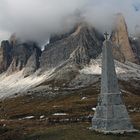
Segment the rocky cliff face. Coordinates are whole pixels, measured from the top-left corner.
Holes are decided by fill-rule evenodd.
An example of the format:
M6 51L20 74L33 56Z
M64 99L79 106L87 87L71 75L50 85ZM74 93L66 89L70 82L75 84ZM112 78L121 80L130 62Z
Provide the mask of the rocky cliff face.
M13 34L10 38L10 40L4 41L2 41L0 49L0 73L5 72L6 72L8 76L14 72L19 71L26 67L25 72L24 71L25 76L29 75L26 73L31 73L31 71L35 71L39 66L39 58L41 54L41 49L37 46L35 42L28 41L28 42L23 43L18 40L15 34Z
M10 41L2 41L0 49L0 73L4 72L5 71L6 71L10 64L12 60L12 47L9 42Z
M135 38L130 38L130 41L133 51L137 57L137 58L140 62L140 37L133 37Z
M101 54L102 48L101 50L102 44L103 36L97 32L94 28L90 27L86 24L85 23L83 24L79 24L76 29L72 32L69 33L69 35L61 35L60 37L55 35L55 39L53 38L48 46L46 46L46 48L41 57L41 68L45 70L46 69L56 67L65 62L69 62L77 64L87 64L89 63L91 58L95 58L99 56Z
M27 63L23 72L24 77L30 76L32 74L38 69L40 65L40 61L41 51L40 49L36 47L37 48L34 48L33 52L29 59L28 59Z
M126 61L135 62L133 63L138 63L138 61L134 53L133 52L132 48L129 41L128 33L126 23L124 17L123 18L122 14L117 14L116 23L116 27L113 32L111 38L112 42L118 47L117 50L119 51L113 51L115 52L114 55L115 58L122 62ZM119 52L121 52L120 58L119 56L118 58L118 54L120 54Z
M25 42L27 43L16 44L14 47L13 45L12 62L9 67L7 71L7 73L8 75L16 71L19 71L23 69L23 67L24 69L29 59L33 54L34 56L35 50L38 50L38 53L42 52L41 51L38 47L34 42ZM39 59L38 56L39 55L35 55L35 58L36 56L38 60ZM30 61L30 65L32 65L31 63ZM35 61L31 62L34 63L34 62ZM37 65L36 67L38 67Z

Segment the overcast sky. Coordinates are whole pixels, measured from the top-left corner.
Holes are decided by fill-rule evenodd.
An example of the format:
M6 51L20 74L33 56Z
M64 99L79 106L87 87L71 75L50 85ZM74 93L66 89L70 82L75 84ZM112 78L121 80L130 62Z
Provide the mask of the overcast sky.
M39 41L45 40L50 34L57 32L62 32L63 30L67 30L71 28L76 22L83 18L97 28L102 28L106 30L105 28L110 28L114 14L120 12L125 16L128 26L129 32L134 34L134 27L140 24L140 0L0 0L0 40L8 39L11 33L16 33L24 38L35 39Z

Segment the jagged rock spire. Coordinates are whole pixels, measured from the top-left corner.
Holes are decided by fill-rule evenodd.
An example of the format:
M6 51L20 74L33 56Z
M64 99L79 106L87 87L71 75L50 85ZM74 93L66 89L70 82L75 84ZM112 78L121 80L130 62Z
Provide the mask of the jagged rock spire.
M113 49L116 51L112 51L115 53L113 53L115 58L116 59L122 62L128 61L136 63L139 63L134 53L130 44L128 32L127 27L125 20L125 19L121 13L119 13L116 15L116 19L115 24L116 22L115 28L112 33L111 38L111 40L116 47ZM118 58L118 54L120 55Z

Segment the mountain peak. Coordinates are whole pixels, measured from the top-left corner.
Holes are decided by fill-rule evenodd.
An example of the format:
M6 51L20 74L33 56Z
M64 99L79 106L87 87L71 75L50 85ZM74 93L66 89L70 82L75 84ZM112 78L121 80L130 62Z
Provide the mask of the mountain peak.
M91 28L88 24L82 23L83 24L79 24L73 29L69 32L64 34L56 35L49 40L51 40L49 45L47 45L45 50L42 54L41 59L41 66L46 68L55 67L64 62L69 61L80 64L84 62L88 63L89 62L91 58L95 58L100 54L102 49L101 50L103 36L99 33L92 27Z
M117 46L119 51L123 54L125 60L123 61L129 61L131 62L138 63L138 60L136 58L136 56L135 56L129 41L129 37L127 27L125 20L125 19L121 13L118 13L116 16L116 25L114 31L112 32L111 39L113 43Z

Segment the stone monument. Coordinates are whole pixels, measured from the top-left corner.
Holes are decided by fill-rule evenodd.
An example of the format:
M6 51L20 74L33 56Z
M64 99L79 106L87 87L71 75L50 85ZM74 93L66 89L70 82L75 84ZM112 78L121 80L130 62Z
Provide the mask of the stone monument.
M102 66L101 85L101 92L98 98L98 102L94 116L92 120L92 128L93 130L105 133L118 133L131 132L135 132L136 130L134 129L129 117L126 107L124 104L122 99L122 95L118 86L118 82L116 74L115 69L114 61L112 53L112 45L111 41L108 40L108 35L109 34L105 33L106 40L104 42L103 47Z

